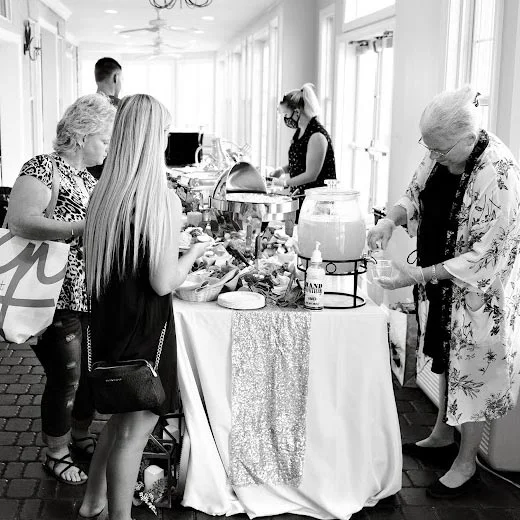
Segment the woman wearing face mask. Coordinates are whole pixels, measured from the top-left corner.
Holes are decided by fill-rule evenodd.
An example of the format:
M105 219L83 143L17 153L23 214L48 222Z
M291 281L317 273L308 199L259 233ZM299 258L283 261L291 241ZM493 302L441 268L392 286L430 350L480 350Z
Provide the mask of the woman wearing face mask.
M294 194L303 194L304 190L325 185L325 179L336 179L334 152L330 136L317 117L320 111L319 103L312 84L306 83L301 89L293 90L285 94L279 105L278 111L283 115L285 125L292 129L296 129L289 150L289 164L278 168L273 172L274 184L285 187L289 187Z

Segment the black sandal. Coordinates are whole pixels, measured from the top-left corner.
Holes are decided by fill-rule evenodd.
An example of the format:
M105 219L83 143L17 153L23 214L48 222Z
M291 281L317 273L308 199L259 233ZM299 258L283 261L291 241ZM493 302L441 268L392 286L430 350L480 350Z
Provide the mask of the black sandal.
M93 435L88 435L88 436L79 438L71 437L71 442L69 445L70 449L79 460L84 461L90 461L97 445L97 438ZM83 443L83 445L79 445Z
M62 477L63 473L73 467L78 468L78 474L80 475L82 471L73 461L71 457L70 452L61 458L56 458L46 453L46 461L42 464L45 472L52 476L57 480L62 483L75 486L84 484L87 482L87 478L76 481L69 480ZM65 466L59 473L55 470L56 466L60 464ZM50 462L53 463L51 468Z

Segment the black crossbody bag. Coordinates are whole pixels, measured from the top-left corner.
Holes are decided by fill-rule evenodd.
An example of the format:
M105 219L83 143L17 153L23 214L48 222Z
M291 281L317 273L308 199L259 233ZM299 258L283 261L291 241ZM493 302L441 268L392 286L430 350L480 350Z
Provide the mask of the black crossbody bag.
M167 321L162 330L159 341L155 363L153 367L149 361L142 359L123 361L113 364L102 361L92 364L91 333L89 325L87 332L88 378L90 383L96 410L102 414L124 413L145 410L155 410L165 401L165 392L158 373L158 368L167 326Z

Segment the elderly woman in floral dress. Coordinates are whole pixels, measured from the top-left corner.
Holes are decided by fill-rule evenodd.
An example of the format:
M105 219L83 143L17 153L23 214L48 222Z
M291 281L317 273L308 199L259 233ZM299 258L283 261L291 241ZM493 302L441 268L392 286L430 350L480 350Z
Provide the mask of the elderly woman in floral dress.
M403 446L403 450L418 457L436 457L452 453L454 460L448 472L428 489L429 496L444 498L459 496L473 489L478 480L476 456L486 420L499 419L516 405L520 380L520 358L517 354L520 338L520 259L518 255L520 238L520 169L510 150L495 136L479 128L478 94L469 85L458 90L440 93L426 107L420 120L421 144L429 150L415 173L405 194L370 232L368 238L370 247L386 246L396 226L403 225L411 236L417 236L417 266L398 265L391 277L378 279L381 286L390 289L418 284L419 311L423 352L432 358L431 371L441 375L439 412L436 423L429 437L416 443ZM461 441L459 449L453 442L453 426L461 426Z

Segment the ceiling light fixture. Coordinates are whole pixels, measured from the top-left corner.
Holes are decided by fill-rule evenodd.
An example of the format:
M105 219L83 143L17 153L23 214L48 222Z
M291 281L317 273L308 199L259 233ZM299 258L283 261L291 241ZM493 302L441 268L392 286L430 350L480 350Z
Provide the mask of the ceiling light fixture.
M215 18L212 16L201 16L202 20L209 21L214 21Z
M118 14L118 11L111 9L108 9L104 11L106 14Z
M174 7L178 3L180 7L186 6L190 8L201 8L209 6L213 0L149 0L149 2L154 8L159 9L170 9Z
M118 25L114 25L114 28L117 29L122 29L126 26L122 25L116 24Z
M197 34L204 34L204 31L199 29L196 29L192 31L194 32L192 33Z

